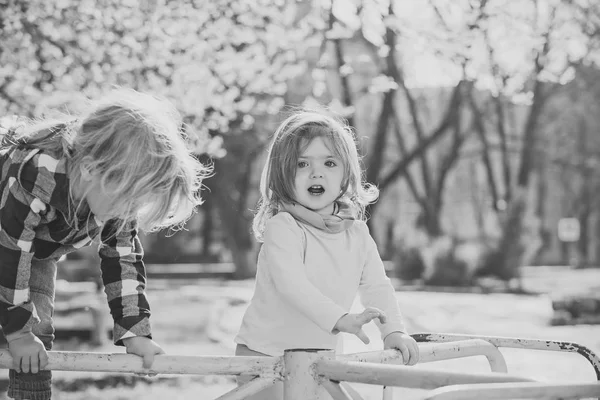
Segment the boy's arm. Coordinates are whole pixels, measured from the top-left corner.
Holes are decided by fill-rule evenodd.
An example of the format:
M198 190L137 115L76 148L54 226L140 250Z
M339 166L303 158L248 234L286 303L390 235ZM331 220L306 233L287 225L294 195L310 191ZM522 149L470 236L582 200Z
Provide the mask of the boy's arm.
M146 280L146 273L143 261L143 249L137 234L137 228L136 224L130 224L121 232L115 236L114 231L115 226L111 222L118 224L122 221L108 221L101 234L101 243L99 247L99 255L101 259L102 278L111 314L114 321L113 340L116 345L123 345L122 340L130 337L141 336L151 338L151 332L149 319L150 314L149 306L145 292Z
M32 325L39 322L34 304L30 300L29 280L34 249L33 242L35 235L35 231L41 220L40 214L44 213L47 207L44 203L27 192L11 177L6 183L2 194L0 218L0 324L6 336L9 341L31 331Z
M359 289L359 294L362 302L365 307L375 307L385 312L387 319L386 324L381 324L376 320L375 322L381 332L381 337L384 338L392 332L406 332L399 306L395 294L395 290L385 272L385 268L373 239L370 235L366 224L364 224L364 230L367 256L361 278Z
M347 311L338 305L310 282L305 272L305 267L302 261L303 248L301 234L293 229L295 222L282 215L281 217L274 217L268 221L264 236L264 242L262 250L265 254L267 266L275 288L286 301L327 332L332 332L336 323Z

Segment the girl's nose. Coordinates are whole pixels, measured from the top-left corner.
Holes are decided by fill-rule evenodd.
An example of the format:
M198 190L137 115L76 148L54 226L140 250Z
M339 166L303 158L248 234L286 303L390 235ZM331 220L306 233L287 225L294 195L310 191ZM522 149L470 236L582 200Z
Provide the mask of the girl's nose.
M323 173L319 170L317 169L313 169L311 172L311 178L315 179L316 178L321 178L323 177Z

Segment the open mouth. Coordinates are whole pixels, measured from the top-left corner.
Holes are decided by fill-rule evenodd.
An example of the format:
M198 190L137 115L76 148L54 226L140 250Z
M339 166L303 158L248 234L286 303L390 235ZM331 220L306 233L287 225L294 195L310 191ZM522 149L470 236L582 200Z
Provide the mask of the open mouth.
M324 187L320 185L313 185L308 188L308 192L312 195L322 195L325 191Z

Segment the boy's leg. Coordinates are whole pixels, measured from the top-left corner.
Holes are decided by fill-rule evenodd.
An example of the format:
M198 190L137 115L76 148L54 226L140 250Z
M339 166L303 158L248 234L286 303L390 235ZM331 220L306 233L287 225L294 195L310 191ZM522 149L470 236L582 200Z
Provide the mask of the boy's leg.
M52 318L54 311L54 292L56 276L56 260L34 260L32 262L30 280L30 292L31 300L35 305L38 316L41 322L33 326L32 331L44 344L48 351L52 348L54 337L54 330ZM51 400L51 371L47 370L41 371L35 374L31 373L22 373L14 370L9 370L9 381L8 396L17 400L27 399L30 400Z
M263 390L254 395L245 398L245 400L283 400L283 384L280 380L270 387ZM236 348L235 356L266 356L268 355L262 353L251 350L247 346L238 344ZM248 382L254 378L254 377L246 375L238 377L237 381L238 387Z

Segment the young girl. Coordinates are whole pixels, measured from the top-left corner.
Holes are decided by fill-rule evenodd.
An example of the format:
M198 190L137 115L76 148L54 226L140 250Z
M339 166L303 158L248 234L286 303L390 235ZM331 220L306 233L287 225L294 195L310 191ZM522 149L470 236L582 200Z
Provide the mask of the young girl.
M254 295L244 316L236 341L236 355L256 355L281 356L285 349L300 348L336 349L339 331L355 334L365 343L370 342L361 326L375 319L386 347L400 349L405 364L412 365L418 361L418 345L406 332L391 283L387 277L375 244L365 223L365 206L378 198L378 189L363 182L356 145L351 130L334 118L314 112L299 112L287 118L276 131L270 146L268 159L264 167L260 184L261 198L253 225L256 239L263 242L259 255ZM282 398L282 388L281 384L258 394L254 398ZM358 291L366 310L359 314L349 314L350 308Z
M48 363L47 350L51 349L54 336L52 321L57 259L99 238L102 276L114 324L114 343L125 346L127 352L143 357L143 368L150 368L155 355L164 352L152 339L149 321L150 312L145 293L146 278L138 229L149 231L181 227L200 203L199 192L201 180L208 172L188 150L178 114L169 102L130 90L118 90L99 102L81 119L35 123L4 132L0 149L0 322L15 364L9 373L9 396L16 399L51 399L51 372L45 370Z

